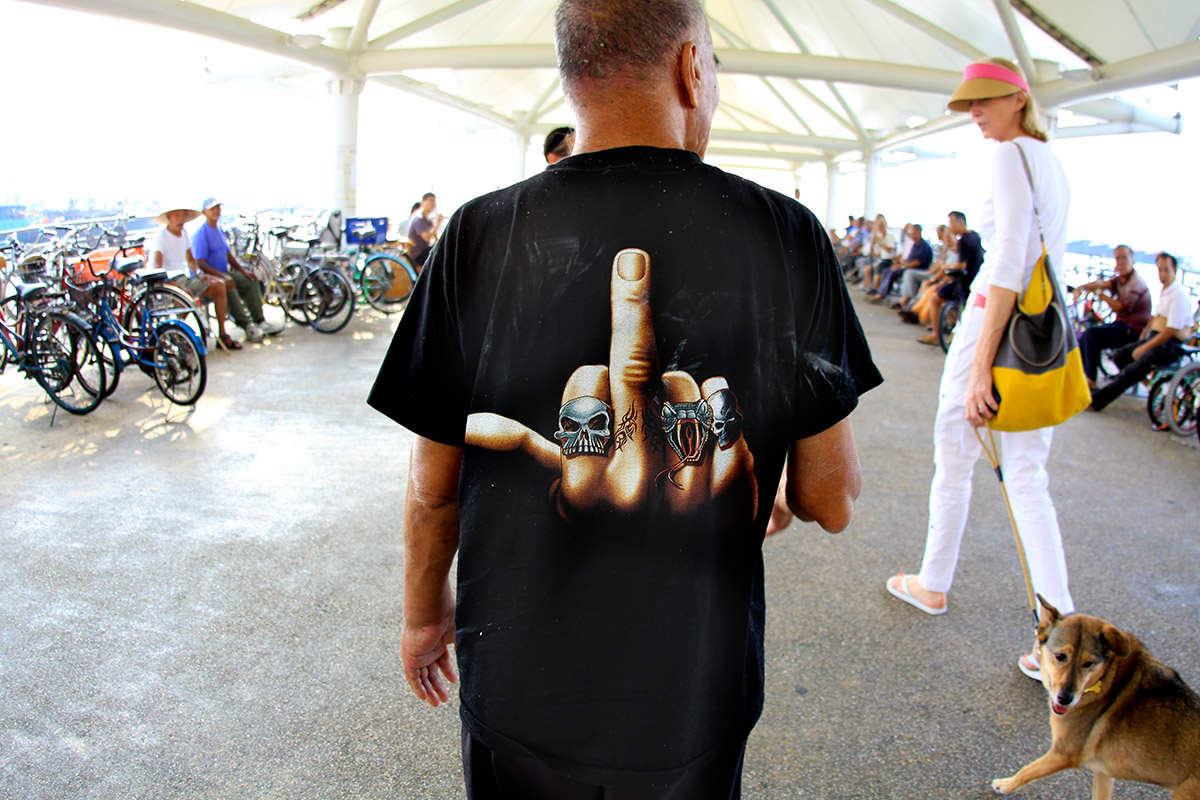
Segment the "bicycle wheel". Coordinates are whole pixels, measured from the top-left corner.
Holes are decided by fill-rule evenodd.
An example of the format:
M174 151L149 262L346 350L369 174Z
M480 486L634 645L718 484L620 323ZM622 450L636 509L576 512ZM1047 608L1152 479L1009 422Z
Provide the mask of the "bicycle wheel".
M317 331L324 333L334 333L344 328L352 317L354 309L354 290L348 279L337 269L324 267L312 271L303 281L298 291L304 302L302 306L308 324Z
M104 368L106 379L106 388L104 392L104 398L111 396L118 386L121 373L124 363L120 356L120 344L115 340L106 339L93 328L100 353L100 357Z
M1172 431L1181 436L1190 436L1195 432L1200 421L1200 362L1191 361L1178 370L1172 378L1165 394L1165 413L1166 421Z
M280 304L287 318L301 325L308 325L308 320L304 310L304 303L299 294L300 285L309 270L304 263L299 261L290 261L279 268L275 278L275 284Z
M1156 375L1150 386L1146 406L1148 416L1155 430L1164 430L1168 425L1166 405L1167 391L1174 376L1172 373Z
M176 320L188 326L202 343L206 341L208 332L205 318L192 295L185 290L170 284L154 284L135 297L126 310L122 323L135 339L142 322L143 306L149 310L151 318L150 326L155 327L167 320Z
M34 326L29 341L25 369L60 407L72 414L87 414L97 407L106 393L106 372L96 340L85 324L72 313L50 312L41 317Z
M206 359L200 351L193 333L176 320L158 325L155 332L154 362L155 366L154 377L159 389L171 402L181 405L193 405L205 390L207 374Z
M396 313L404 309L412 291L417 275L415 269L404 260L389 254L376 254L367 260L362 270L359 281L363 299L374 308L384 313Z
M962 305L960 301L948 301L941 309L937 331L938 340L944 352L947 352L952 341L955 328L961 315Z

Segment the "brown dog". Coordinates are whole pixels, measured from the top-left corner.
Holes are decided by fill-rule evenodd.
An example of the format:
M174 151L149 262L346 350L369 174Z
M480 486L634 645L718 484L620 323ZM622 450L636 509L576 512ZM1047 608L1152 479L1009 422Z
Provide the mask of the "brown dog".
M1148 782L1173 789L1172 800L1200 800L1200 698L1169 668L1156 661L1135 637L1095 617L1077 615L1062 616L1039 595L1042 608L1037 632L1042 681L1049 695L1052 742L1049 751L1009 778L992 781L995 792L1007 794L1032 781L1067 768L1086 767L1094 772L1092 800L1110 800L1115 779Z

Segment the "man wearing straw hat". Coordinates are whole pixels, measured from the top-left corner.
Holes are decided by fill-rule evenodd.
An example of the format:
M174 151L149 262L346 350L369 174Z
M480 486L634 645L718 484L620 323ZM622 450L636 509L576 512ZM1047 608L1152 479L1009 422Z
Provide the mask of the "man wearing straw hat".
M218 323L218 343L226 350L240 350L243 346L227 333L225 325L228 308L228 298L225 280L201 272L193 255L183 226L201 216L200 211L181 206L165 210L156 217L156 221L164 226L158 232L152 246L151 265L167 272L169 281L188 291L195 298L210 298L214 304Z

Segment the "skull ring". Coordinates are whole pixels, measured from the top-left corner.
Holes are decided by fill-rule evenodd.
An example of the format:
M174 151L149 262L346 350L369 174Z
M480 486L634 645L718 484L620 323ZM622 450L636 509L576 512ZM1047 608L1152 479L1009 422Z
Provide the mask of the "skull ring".
M612 436L612 426L613 414L610 406L598 398L591 396L584 396L572 400L561 407L559 415L559 427L554 436L561 444L565 457L580 454L605 456Z

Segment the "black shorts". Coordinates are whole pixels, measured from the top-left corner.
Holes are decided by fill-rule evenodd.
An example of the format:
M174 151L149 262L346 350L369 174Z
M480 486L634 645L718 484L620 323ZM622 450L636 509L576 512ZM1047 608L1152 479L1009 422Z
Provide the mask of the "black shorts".
M742 771L745 746L713 758L687 771L673 783L605 786L576 782L552 770L530 755L514 756L493 751L470 735L464 726L462 733L462 753L465 783L468 800L740 800Z

